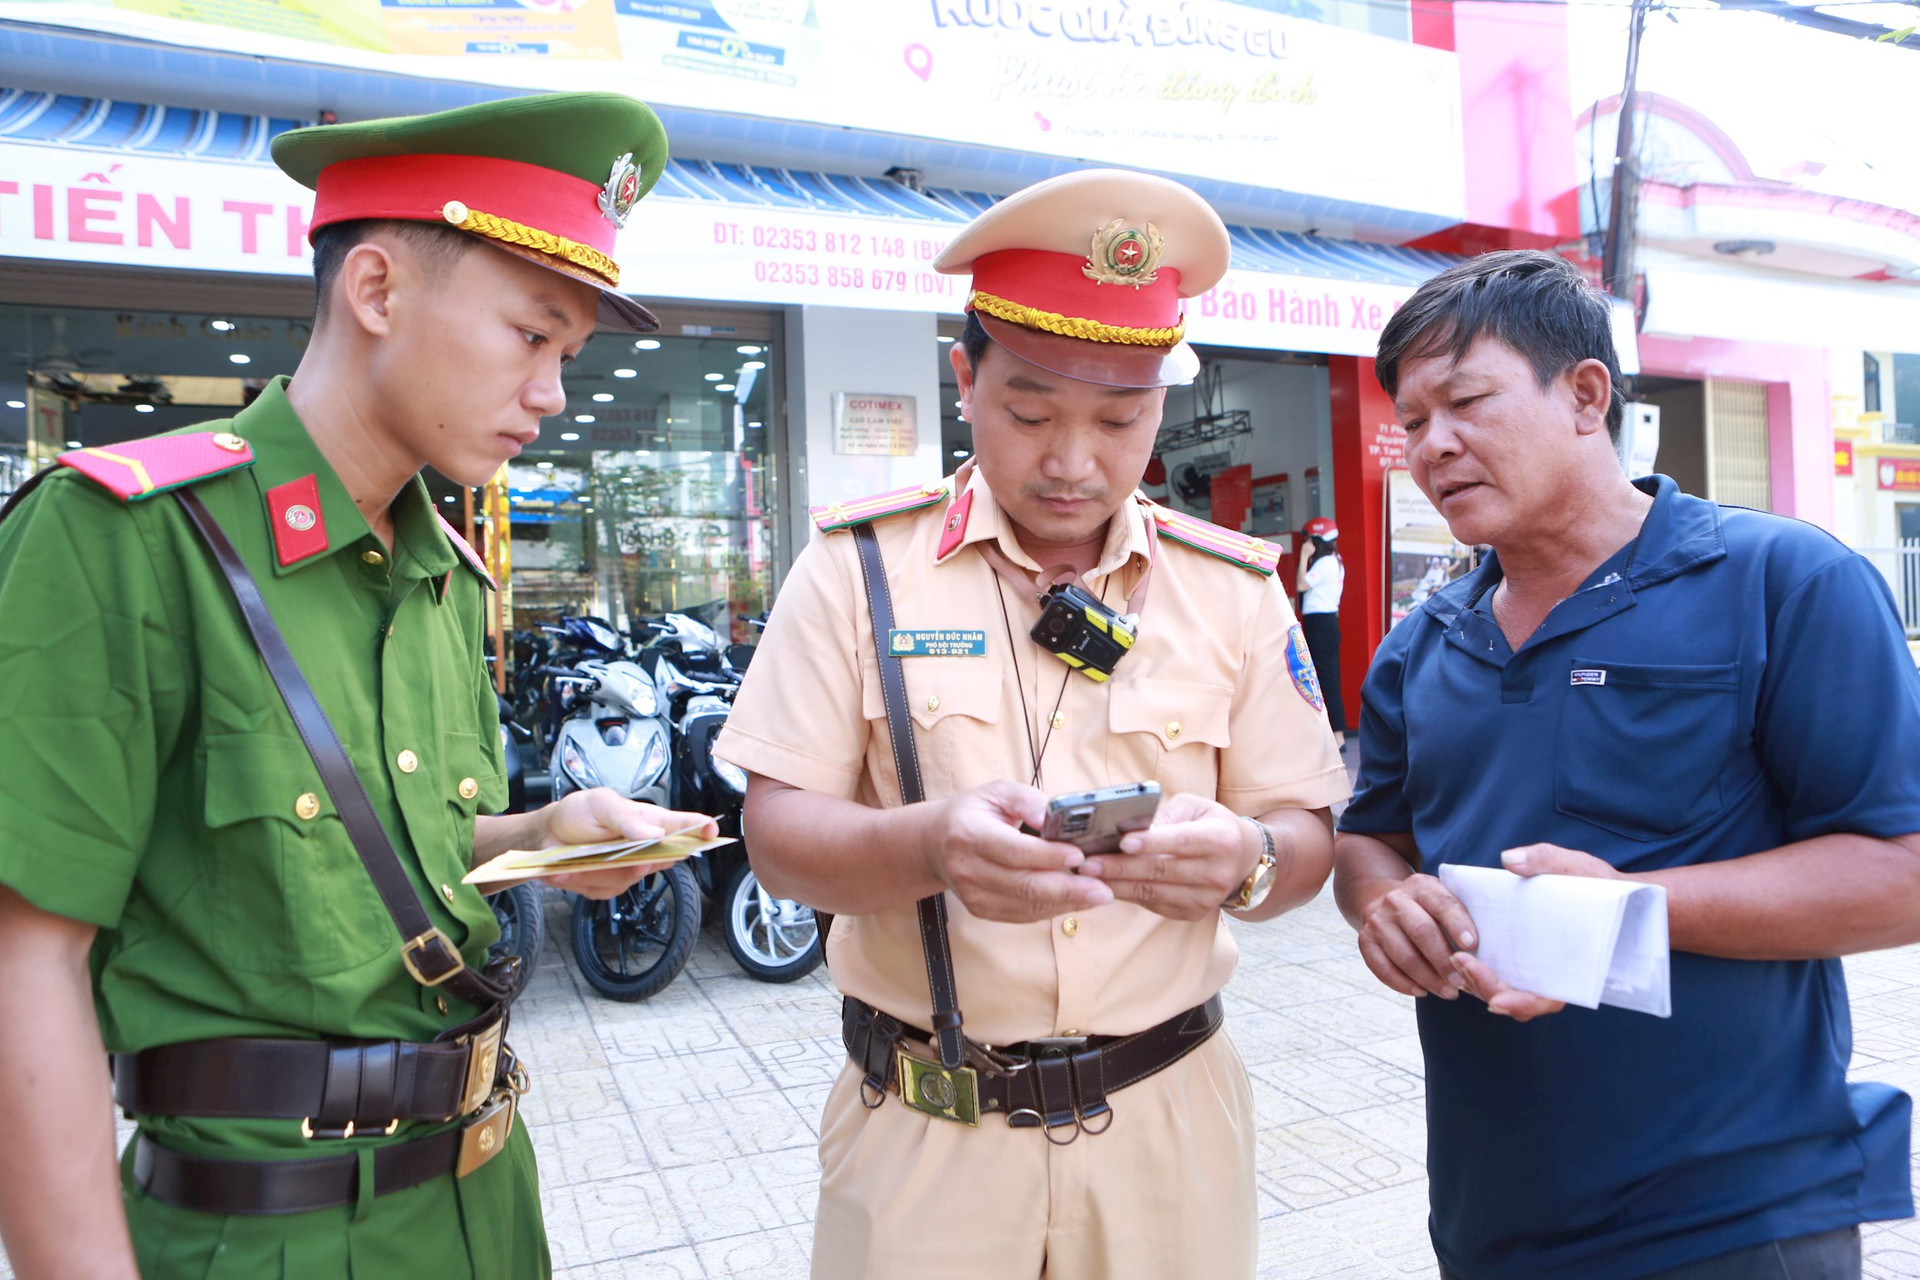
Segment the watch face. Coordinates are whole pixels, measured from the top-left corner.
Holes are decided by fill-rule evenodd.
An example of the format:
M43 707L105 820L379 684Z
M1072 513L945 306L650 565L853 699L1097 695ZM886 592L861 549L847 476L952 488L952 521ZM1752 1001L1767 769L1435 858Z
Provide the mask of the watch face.
M1277 863L1272 854L1263 854L1262 860L1255 872L1247 909L1259 905L1272 889L1276 876Z

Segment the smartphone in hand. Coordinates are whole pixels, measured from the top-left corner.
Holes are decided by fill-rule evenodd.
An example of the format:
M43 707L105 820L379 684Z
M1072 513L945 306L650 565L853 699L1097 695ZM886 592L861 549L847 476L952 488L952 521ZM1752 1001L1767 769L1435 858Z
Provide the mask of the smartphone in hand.
M1149 781L1061 795L1049 799L1045 823L1039 835L1048 840L1074 844L1087 854L1117 853L1123 835L1150 827L1162 796L1158 782Z

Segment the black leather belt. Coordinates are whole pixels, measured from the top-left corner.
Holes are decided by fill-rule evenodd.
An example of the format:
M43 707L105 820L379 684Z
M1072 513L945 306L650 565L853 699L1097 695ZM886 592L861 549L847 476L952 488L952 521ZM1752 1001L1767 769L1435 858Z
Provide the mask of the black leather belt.
M1224 1023L1223 1003L1218 993L1204 1003L1134 1035L1054 1037L989 1048L970 1041L964 1087L974 1091L977 1112L1003 1112L1013 1127L1079 1127L1112 1111L1107 1096L1165 1069L1206 1041ZM896 1092L914 1109L950 1119L966 1120L966 1099L941 1093L952 1088L952 1073L943 1071L933 1053L919 1047L931 1043L934 1037L850 996L843 999L843 1040L852 1061L863 1070L865 1086L879 1096Z
M446 1043L379 1042L357 1043L261 1038L228 1038L170 1044L112 1058L115 1103L132 1115L311 1120L315 1127L340 1128L351 1121L361 1133L400 1120L447 1120L463 1113L474 1046L471 1041Z
M161 1202L214 1214L263 1215L305 1212L354 1204L359 1192L359 1156L355 1153L277 1161L231 1160L189 1156L161 1146L143 1134L135 1137L133 1180L138 1187ZM457 1128L427 1138L374 1149L371 1154L375 1196L406 1189L455 1172L464 1133Z

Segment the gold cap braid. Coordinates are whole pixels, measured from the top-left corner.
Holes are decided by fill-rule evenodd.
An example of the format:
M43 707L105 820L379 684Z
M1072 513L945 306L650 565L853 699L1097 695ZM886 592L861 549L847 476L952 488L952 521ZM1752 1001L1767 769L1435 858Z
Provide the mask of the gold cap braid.
M1091 319L1069 316L1032 307L1005 299L996 295L976 290L971 294L967 304L969 308L1024 327L1089 341L1158 347L1174 345L1182 341L1184 334L1184 316L1179 324L1164 328L1139 328L1111 325Z
M448 223L462 230L559 258L583 269L610 287L618 287L620 273L618 265L612 258L598 250L570 239L501 217L474 210L459 201L448 201L442 215Z

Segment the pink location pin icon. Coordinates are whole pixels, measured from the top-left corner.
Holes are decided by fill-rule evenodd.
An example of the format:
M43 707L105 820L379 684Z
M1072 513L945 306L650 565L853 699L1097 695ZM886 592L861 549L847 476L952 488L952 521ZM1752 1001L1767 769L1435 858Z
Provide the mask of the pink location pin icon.
M930 49L923 44L915 43L905 47L903 56L906 64L910 70L925 82L930 78L932 63L932 54Z

